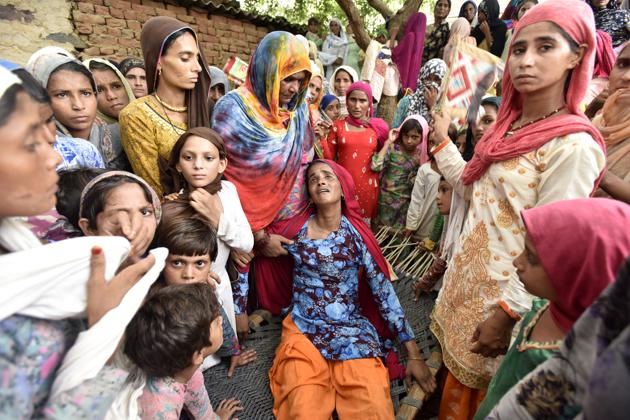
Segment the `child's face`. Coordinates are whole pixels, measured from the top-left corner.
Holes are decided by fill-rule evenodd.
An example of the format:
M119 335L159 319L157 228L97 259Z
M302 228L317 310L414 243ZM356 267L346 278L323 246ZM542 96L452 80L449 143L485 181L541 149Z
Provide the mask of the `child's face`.
M459 153L463 155L465 151L466 139L466 133L463 133L458 136L456 140L456 145L458 149Z
M167 285L171 285L202 282L208 282L211 263L209 255L194 256L178 255L169 253L163 272L164 279Z
M319 29L319 25L317 23L313 22L312 22L308 24L308 31L312 33L318 33Z
M210 339L211 345L207 347L204 347L201 351L204 358L217 352L221 346L223 342L222 317L220 314L212 322L210 326Z
M335 121L339 119L340 113L340 103L338 100L334 100L325 108L325 112L328 117L333 121Z
M227 163L227 159L220 159L217 147L208 140L198 136L193 135L188 138L181 151L179 160L176 166L177 170L182 173L191 190L205 187L215 180L225 170Z
M401 135L402 139L401 143L404 150L410 153L414 152L416 150L422 139L422 134L418 130L414 128L406 133Z
M449 215L450 211L452 196L452 188L450 184L445 180L441 180L439 184L438 189L436 201L438 209L442 215Z
M513 261L513 265L517 268L517 275L527 291L536 296L547 299L552 301L556 299L556 292L552 285L544 268L540 262L539 257L529 234L526 234L525 241L525 250Z
M476 145L483 136L487 130L491 128L495 124L497 117L497 110L495 106L491 105L483 105L485 113L481 118L475 125L473 133L475 142Z

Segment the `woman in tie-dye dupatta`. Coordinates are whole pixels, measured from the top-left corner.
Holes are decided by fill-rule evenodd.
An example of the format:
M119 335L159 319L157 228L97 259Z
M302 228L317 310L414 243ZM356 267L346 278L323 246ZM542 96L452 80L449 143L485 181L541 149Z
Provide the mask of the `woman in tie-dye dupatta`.
M281 245L292 242L277 233L284 230L286 220L302 211L307 205L304 177L305 168L312 158L313 134L309 122L309 112L305 97L311 73L310 63L307 50L297 38L290 33L279 31L265 35L252 56L245 84L221 98L216 105L213 116L213 127L223 138L226 146L229 163L224 175L235 185L255 237L254 258L258 304L276 314L291 301L291 291L284 277L291 274L282 268L286 265L287 252ZM246 310L247 280L243 277L235 301L241 310ZM250 259L246 256L238 256L238 263L245 263Z

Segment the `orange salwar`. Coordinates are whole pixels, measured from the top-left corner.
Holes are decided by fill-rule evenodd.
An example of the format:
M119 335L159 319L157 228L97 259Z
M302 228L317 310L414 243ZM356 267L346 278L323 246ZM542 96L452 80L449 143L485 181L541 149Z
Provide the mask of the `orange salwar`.
M486 390L482 390L470 388L459 382L449 370L443 390L442 397L440 404L439 415L439 420L468 420L473 418L482 401L484 400L486 394Z
M393 405L391 400L388 373L380 359L376 358L335 361L326 360L306 336L302 334L289 315L284 319L281 343L277 350L273 365L269 373L271 391L274 398L273 412L278 420L297 420L301 419L316 420L329 420L335 408L340 420L350 419L381 420L394 418Z

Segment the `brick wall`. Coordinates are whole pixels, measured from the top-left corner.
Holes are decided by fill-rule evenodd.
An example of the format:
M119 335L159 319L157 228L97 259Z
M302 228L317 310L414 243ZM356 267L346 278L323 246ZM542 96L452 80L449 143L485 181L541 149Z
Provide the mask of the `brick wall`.
M230 55L235 55L247 61L259 42L271 29L220 15L212 15L200 8L186 8L165 2L146 0L81 0L72 2L72 19L75 26L75 31L87 47L81 53L82 58L102 56L119 60L131 56L142 57L140 46L140 33L142 25L153 16L171 16L191 25L198 35L201 47L208 63L222 68Z

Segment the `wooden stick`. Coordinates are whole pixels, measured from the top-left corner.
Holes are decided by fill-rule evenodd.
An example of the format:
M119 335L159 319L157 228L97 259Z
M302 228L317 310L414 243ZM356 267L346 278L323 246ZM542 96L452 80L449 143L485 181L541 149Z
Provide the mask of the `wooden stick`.
M396 416L396 420L413 420L421 409L423 403L428 397L415 381L410 388L406 397L402 400ZM442 354L436 351L432 353L430 357L427 361L427 364L433 376L435 377L442 363Z

